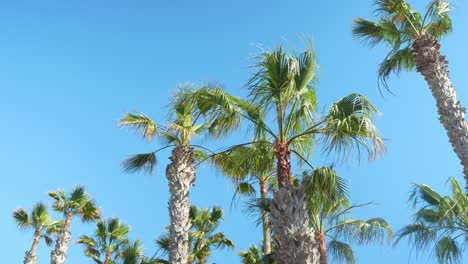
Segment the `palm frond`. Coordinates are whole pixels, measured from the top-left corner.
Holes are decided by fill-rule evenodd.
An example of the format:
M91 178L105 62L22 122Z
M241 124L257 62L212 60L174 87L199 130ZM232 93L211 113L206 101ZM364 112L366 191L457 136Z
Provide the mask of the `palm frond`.
M123 170L128 173L135 172L142 170L148 173L148 174L152 174L157 164L157 160L156 156L154 152L138 154L133 155L124 161L122 163Z
M402 41L399 31L397 27L394 23L390 21L386 21L376 22L358 18L353 21L353 35L361 40L368 45L373 46L383 43L387 45L393 49L398 49L398 48Z
M335 151L345 156L352 150L356 151L358 159L360 156L360 151L363 147L368 154L370 160L380 156L384 150L384 144L382 139L378 133L374 123L374 115L378 114L376 107L367 99L361 95L353 93L345 97L333 104L326 117L326 124L322 132L324 141L326 142L324 150L327 152Z
M157 125L153 120L143 113L138 112L136 113L128 113L119 121L119 125L122 126L130 127L135 129L137 133L140 133L146 140L150 141L153 137L158 131L158 127Z
M461 263L462 253L462 248L460 248L456 240L451 237L446 236L441 238L437 242L435 248L435 254L439 263L448 263L446 264L455 263Z
M20 208L21 209L16 209L13 213L13 217L17 226L23 229L29 228L31 223L31 220L28 214L24 209Z
M410 71L414 70L416 65L412 50L409 45L407 47L397 50L393 50L389 53L385 59L379 66L378 72L379 84L382 84L388 91L388 80L391 73L395 73L397 75L402 71Z
M335 262L342 263L352 264L356 263L353 250L349 244L336 240L331 240L327 245L327 254L328 254L333 258Z

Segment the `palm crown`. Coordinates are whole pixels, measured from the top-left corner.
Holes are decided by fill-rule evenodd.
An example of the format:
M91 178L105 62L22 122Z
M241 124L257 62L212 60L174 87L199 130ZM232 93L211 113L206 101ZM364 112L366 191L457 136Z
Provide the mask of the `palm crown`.
M85 254L99 264L108 264L115 263L116 259L119 257L125 246L129 244L129 241L127 235L130 230L129 226L122 223L117 217L104 220L99 220L96 224L96 229L93 237L85 236L81 236L76 242L85 246ZM101 255L104 255L105 261L100 260Z
M402 238L408 238L409 242L416 250L423 249L432 248L439 263L460 263L463 249L467 247L468 229L468 196L460 187L456 179L450 177L451 195L444 196L438 193L428 186L423 184L415 184L409 200L417 210L414 216L414 223L408 225L398 231L396 243L400 242Z
M48 192L48 195L55 200L52 206L55 210L62 213L66 217L65 224L65 229L69 228L72 216L77 215L80 217L83 222L90 222L95 220L100 217L100 210L96 206L93 200L89 196L86 192L84 186L76 186L68 195L62 190Z
M13 212L13 217L17 225L22 229L33 229L35 234L38 238L43 238L47 245L52 245L53 241L50 235L56 233L60 229L64 222L58 221L52 221L47 211L47 206L42 203L37 203L33 208L30 214L25 210L21 208L17 209Z
M415 40L424 35L429 35L438 39L452 31L452 21L450 17L450 2L446 0L431 0L423 15L419 12L415 11L405 0L377 0L375 3L378 16L378 21L372 21L359 18L354 21L353 34L367 43L372 46L379 44L385 44L391 49L379 67L378 73L380 81L387 87L387 81L391 72L398 73L403 70L410 71L414 70L416 63L413 55L412 46Z
M302 180L306 190L307 201L311 224L316 232L316 237L325 249L321 254L321 258L326 258L326 253L330 254L337 262L355 263L355 259L353 251L351 247L347 242L355 242L359 244L366 244L374 242L383 242L385 238L391 239L393 235L390 225L383 218L372 218L367 220L353 219L346 218L346 216L353 209L367 204L350 204L348 197L347 185L345 181L337 175L335 171L330 167L318 168L311 172L305 172ZM331 240L326 243L326 236Z

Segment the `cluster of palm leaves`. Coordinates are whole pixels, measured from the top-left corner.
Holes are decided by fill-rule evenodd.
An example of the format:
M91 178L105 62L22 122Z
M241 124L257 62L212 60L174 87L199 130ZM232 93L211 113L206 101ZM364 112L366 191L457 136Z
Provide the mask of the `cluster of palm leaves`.
M189 84L180 86L172 99L169 123L158 124L142 112L128 113L119 122L120 126L132 128L150 143L156 137L160 146L152 152L133 155L121 164L126 172L144 171L152 175L155 169L159 152L171 149L170 161L166 169L169 191L169 210L170 222L167 234L157 239L158 251L151 259L143 255L140 241L131 242L127 237L130 227L116 218L100 219L99 211L80 186L67 195L62 191L48 193L54 200L53 208L64 215L64 221L51 221L45 205L37 204L30 214L20 208L13 213L19 227L35 229L32 248L26 254L24 263L37 263L36 250L41 237L50 245L55 235L56 244L51 256L51 264L64 264L71 238L70 227L72 217L78 215L84 221L96 221L96 230L94 236L81 236L77 242L84 245L86 255L96 262L106 264L129 263L207 263L213 248L234 248L234 243L216 230L224 213L220 208L200 209L192 205L189 200L198 165L207 162L211 163L231 181L238 197L248 197L247 204L250 212L259 212L259 222L263 229L262 250L253 245L239 254L243 263L328 263L328 255L336 262L353 263L357 262L350 243L365 244L390 240L393 235L390 225L380 217L364 220L348 218L350 211L369 204L351 204L346 183L331 167L320 167L309 159L314 149L321 148L325 155L332 153L341 160L356 156L359 160L364 152L371 161L380 156L386 147L373 122L378 110L366 97L356 93L347 95L333 103L326 113L319 112L315 91L317 84L317 60L311 44L301 53L290 53L282 47L269 51L265 51L255 58L254 71L246 86L249 92L246 98L235 97L216 84L197 85ZM378 70L379 79L386 89L390 74L417 69L426 80L436 101L441 122L447 131L451 144L461 161L468 185L468 128L464 116L464 109L458 101L448 73L446 58L440 52L439 39L451 31L450 2L446 0L431 0L424 13L417 12L405 0L376 0L377 22L359 18L354 21L353 34L370 45L385 44L391 49ZM413 223L398 231L396 243L406 236L416 249L425 249L432 246L440 263L459 262L467 237L467 197L455 180L451 178L452 196L442 196L425 185L416 185L410 199L418 209ZM250 129L248 138L236 145L213 149L194 143L200 137L226 138L234 131L247 125ZM306 169L302 176L296 174Z

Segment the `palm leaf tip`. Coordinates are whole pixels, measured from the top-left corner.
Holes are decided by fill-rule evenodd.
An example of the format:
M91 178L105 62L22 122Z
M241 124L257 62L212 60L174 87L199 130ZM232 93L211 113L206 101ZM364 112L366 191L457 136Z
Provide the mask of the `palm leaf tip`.
M28 213L24 210L24 209L20 208L15 210L14 211L12 215L18 227L22 228L20 229L25 229L29 227L31 223L30 220Z
M130 127L135 129L137 133L140 133L146 140L150 141L157 132L158 130L158 126L153 120L143 113L138 112L135 114L131 113L127 113L126 116L119 120L118 125L122 127Z
M150 174L152 174L157 164L157 160L156 156L154 152L150 152L152 153L137 154L132 156L126 160L122 162L122 167L125 173L137 172L141 170Z

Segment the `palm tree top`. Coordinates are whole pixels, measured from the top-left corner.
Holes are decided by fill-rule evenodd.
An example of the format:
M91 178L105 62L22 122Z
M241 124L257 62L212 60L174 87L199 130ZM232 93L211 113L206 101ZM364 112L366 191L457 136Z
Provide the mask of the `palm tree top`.
M65 215L80 215L83 222L92 221L100 217L100 209L96 207L95 203L90 197L83 186L76 186L68 195L62 190L52 191L48 192L48 195L55 200L52 206L56 211L61 212Z
M397 232L395 244L399 243L403 238L407 238L409 242L417 252L422 252L430 247L433 251L438 263L460 263L463 250L467 246L468 214L468 196L462 189L455 178L449 178L451 190L451 195L441 195L430 187L424 184L414 184L412 192L410 196L409 201L413 206L417 210L414 215L414 222L404 227Z
M429 35L438 40L452 31L452 21L450 17L451 7L450 1L446 0L432 0L424 11L423 15L419 12L414 10L411 5L404 0L375 0L376 21L368 20L361 18L355 19L353 27L353 35L363 40L363 42L371 46L382 44L388 46L390 50L386 57L379 67L378 74L380 82L388 89L387 82L389 75L393 72L397 74L402 71L412 71L415 67L415 61L412 52L412 44L421 37Z

